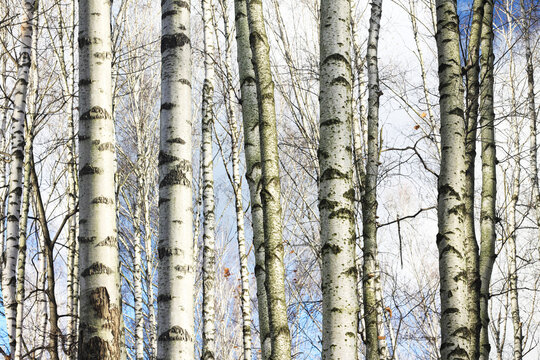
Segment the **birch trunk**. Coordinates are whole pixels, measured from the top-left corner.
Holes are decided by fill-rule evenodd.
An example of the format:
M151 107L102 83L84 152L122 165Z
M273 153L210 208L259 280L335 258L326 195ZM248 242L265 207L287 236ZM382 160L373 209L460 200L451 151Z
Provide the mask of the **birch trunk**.
M40 264L39 271L39 288L41 289L39 298L38 302L39 306L38 307L40 315L39 325L38 332L38 341L37 343L40 349L37 353L36 359L41 359L45 350L46 344L46 335L48 331L47 328L48 317L46 288L47 273L47 266L45 256L45 246L44 237L40 234L38 229L39 246L40 252L39 260ZM34 209L36 206L34 203Z
M81 166L79 174L80 194L79 238L80 244L80 308L79 359L119 359L122 353L122 323L115 198L115 137L112 111L110 3L94 0L80 2L79 15L79 114L79 157Z
M480 222L481 248L479 260L479 268L481 284L480 299L480 313L481 329L479 343L479 359L488 360L490 351L489 336L489 315L488 308L490 293L490 282L495 259L496 223L496 154L494 120L494 64L493 41L494 37L493 28L493 0L486 0L484 8L481 45L480 102L481 152L482 160L482 189Z
M203 345L201 360L215 360L216 341L215 314L216 291L215 284L216 265L215 260L215 211L213 165L212 135L214 122L213 106L214 86L214 33L212 21L213 6L210 0L202 0L204 43L204 58L205 78L203 86L202 111L202 147L203 195L203 302L202 309L203 331L202 335Z
M519 199L521 166L520 161L520 148L519 135L516 128L514 135L515 149L515 165L513 177L513 191L511 195L511 200L509 210L508 247L508 263L509 287L511 310L512 321L514 333L513 340L513 358L516 360L522 360L522 325L519 308L518 285L516 240L517 236L517 204ZM517 123L512 126L517 126Z
M46 294L48 299L49 311L49 343L47 347L51 360L59 360L58 349L58 338L60 334L60 330L58 324L59 318L58 313L58 309L55 292L55 279L54 256L53 252L54 248L54 243L50 236L43 200L42 198L32 152L30 152L30 164L33 196L40 225L43 238L44 248L44 258L46 262L46 277L47 285Z
M362 198L363 228L363 254L364 258L363 269L363 293L366 334L367 359L388 359L388 353L384 334L382 294L378 260L377 237L377 187L379 156L379 99L382 94L379 83L378 64L378 43L380 28L380 22L382 10L382 0L374 0L371 4L371 12L367 53L366 58L368 69L368 123L367 127L368 147L364 193Z
M195 270L193 254L192 175L191 146L191 54L190 31L190 1L181 1L165 0L162 4L162 30L161 45L162 63L160 151L159 158L159 198L159 238L158 243L159 273L158 318L158 349L157 358L170 360L177 359L194 359L194 290Z
M464 116L463 89L461 73L459 40L460 36L456 1L437 0L437 41L439 72L440 107L441 125L441 165L438 183L438 219L439 231L437 235L437 244L439 251L440 292L441 300L441 356L443 360L471 358L469 332L467 264L465 258L467 249L465 245L467 233L464 227L464 219L467 215L465 210L466 164L466 151L465 147L466 129Z
M146 288L148 303L148 326L147 331L148 341L150 348L150 360L155 360L157 355L157 340L156 331L157 325L156 320L154 302L155 304L154 286L154 282L153 282L155 269L154 264L154 260L152 244L152 231L150 217L150 209L152 202L150 194L150 188L148 178L145 182L144 193L145 204L144 207L144 227L145 231L144 238L146 270L146 276L147 288Z
M261 194L261 156L259 126L259 112L257 98L257 93L254 67L252 62L253 58L249 40L249 27L246 0L235 0L235 17L237 48L237 59L240 78L242 111L244 134L244 149L247 170L246 175L250 192L253 238L253 242L255 250L255 273L257 285L257 295L259 328L262 360L268 360L271 354L271 345L267 297L265 285L266 275L263 217Z
M10 344L10 354L15 355L16 337L16 312L17 308L16 295L16 279L19 233L19 221L21 209L22 182L24 159L24 140L27 90L31 65L31 52L33 32L34 10L34 0L25 0L22 13L20 43L21 47L18 59L17 78L14 91L12 130L10 142L11 152L8 204L7 211L5 262L2 274L2 288L8 337Z
M470 349L472 358L478 358L479 350L479 338L481 329L479 304L480 300L479 253L475 232L475 214L474 210L475 196L475 177L476 143L478 123L479 93L480 88L479 79L480 68L479 57L483 20L484 6L485 0L474 0L472 5L473 9L472 20L470 31L466 68L466 107L465 111L466 133L466 163L467 169L466 173L465 206L466 215L464 225L467 233L465 238L466 244L467 280L469 289L468 303Z
M67 281L68 299L68 316L69 314L67 333L68 331L68 351L69 359L73 360L77 360L78 326L79 274L78 262L79 250L79 243L77 239L77 216L75 215L68 220L68 277ZM75 108L74 96L69 96L70 115L68 121L68 129L70 138L68 142L68 214L74 213L77 205L78 192L77 181L77 163L76 154ZM73 29L72 37L75 42L75 1L70 1L71 19L71 25ZM75 44L73 42L70 55L74 72L75 65ZM69 89L73 95L75 92L75 74L73 73L71 80L71 86Z
M331 1L327 0L321 2L320 72L321 76L320 95L320 130L319 163L321 173L319 195L319 208L321 220L323 317L323 340L322 359L357 359L357 342L358 306L356 289L357 273L355 257L354 190L352 180L353 175L352 146L352 70L351 65L350 4L348 0Z
M134 234L133 245L134 249L133 258L134 303L135 317L135 360L144 360L144 320L143 309L142 286L142 271L141 266L142 261L141 246L142 237L141 230L141 215L144 199L143 194L143 183L142 179L144 175L142 173L142 158L144 155L142 152L142 131L140 131L141 125L137 123L137 159L136 172L137 176L136 185L137 186L133 221L134 225ZM141 118L139 122L143 121Z
M518 285L517 260L517 250L516 243L518 226L517 225L517 209L520 193L521 159L521 150L520 137L517 120L512 124L514 149L514 159L513 182L511 198L509 206L508 223L508 237L507 241L508 251L508 268L510 305L513 328L513 356L514 360L522 360L522 325L519 306ZM513 74L514 69L513 52L510 55L510 83L512 87L512 114L515 114L517 109L514 79Z
M246 0L250 36L249 36L254 65L259 115L259 128L262 170L262 185L261 196L263 211L263 218L266 274L265 285L267 297L269 320L269 331L271 339L271 360L286 360L291 358L291 344L287 313L287 305L285 295L285 287L284 250L282 238L282 217L278 146L274 94L274 84L272 78L269 54L269 45L264 22L262 2L255 0Z
M225 65L227 85L226 97L227 117L230 130L231 142L232 172L232 185L235 198L235 205L237 232L238 250L240 264L241 286L242 333L243 337L244 360L252 360L251 347L251 302L249 280L248 257L246 250L246 244L244 227L244 214L242 196L242 190L240 168L240 151L239 132L237 128L237 122L233 106L233 99L235 98L231 68L231 59L230 46L232 42L228 42L225 56ZM225 37L228 41L230 36L227 1L222 1L224 20L224 33Z
M531 37L530 33L532 24L529 22L526 26L524 39L525 43L526 68L528 92L527 95L528 111L528 115L530 123L530 152L531 172L532 198L532 204L534 209L538 234L538 238L537 249L540 255L540 189L538 177L538 161L537 154L538 150L537 137L538 130L537 125L537 116L535 100L535 93L534 88L535 84L534 73L534 64L533 55L531 47ZM526 9L524 1L522 0L521 3L522 12L527 16L532 16L531 9Z
M23 347L22 343L23 339L23 329L25 290L26 258L27 244L26 246L27 234L27 228L29 208L30 184L30 152L34 150L32 149L33 137L33 133L32 120L27 120L27 127L25 137L26 141L24 146L25 152L25 157L23 173L23 189L21 210L20 223L19 246L17 266L17 285L16 300L17 304L16 325L16 337L15 360L22 360L23 351Z

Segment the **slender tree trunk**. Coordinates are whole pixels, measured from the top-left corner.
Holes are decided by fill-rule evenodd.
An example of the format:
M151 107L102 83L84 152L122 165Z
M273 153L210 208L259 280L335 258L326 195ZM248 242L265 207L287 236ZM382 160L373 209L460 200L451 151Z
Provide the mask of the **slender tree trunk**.
M225 58L225 65L227 85L227 89L225 99L227 110L227 117L230 130L231 142L232 172L232 185L235 198L235 204L238 248L239 260L240 260L241 290L242 330L243 338L244 360L252 360L251 347L251 302L249 280L248 257L246 250L246 244L244 227L244 214L242 196L241 176L240 169L240 151L239 132L237 128L237 122L233 106L235 96L234 92L231 65L231 46L232 42L229 41L230 34L228 16L228 10L227 1L222 1L224 20L224 33L227 44Z
M367 54L366 59L368 67L368 90L369 94L368 105L368 149L365 182L365 193L362 199L363 227L363 254L364 258L363 271L363 293L366 328L366 335L367 359L388 359L388 353L384 331L382 308L383 308L377 245L377 187L379 156L379 99L382 94L379 83L378 64L378 44L382 6L382 0L374 0L371 4L371 12Z
M481 81L480 94L480 117L481 139L482 171L482 189L480 222L481 248L479 260L479 267L481 283L480 300L480 313L481 329L479 343L479 359L488 360L490 351L489 336L489 317L488 308L490 293L490 281L495 260L496 222L496 154L494 120L494 64L493 41L494 37L493 28L493 0L486 0L484 8L481 45L481 68L480 77Z
M68 331L68 344L69 360L77 360L78 332L78 322L79 314L78 310L79 290L79 269L78 265L79 249L79 243L77 239L77 216L73 216L69 218L68 227L68 277L67 281L68 299L68 316L69 314L67 333ZM75 89L75 74L73 73L71 79L71 87L68 89L72 92L69 101L70 113L68 121L69 140L68 145L68 213L72 213L76 210L78 196L77 177L76 142L75 138L76 134L75 127L75 103L74 99ZM75 9L75 1L70 1L71 19L70 26L74 26L72 35L73 41L70 55L74 72L75 62Z
M157 355L157 342L156 329L157 327L154 304L155 300L154 289L154 281L153 283L155 269L154 264L154 260L152 244L152 231L150 217L150 209L152 202L150 191L150 182L151 176L146 175L149 177L145 179L144 194L145 203L144 204L144 244L145 248L146 276L148 308L148 324L147 333L149 346L150 360L155 360Z
M354 218L354 201L352 147L352 73L350 53L351 38L350 29L350 0L329 1L324 0L321 4L320 72L321 76L320 99L320 130L319 163L321 173L319 195L319 207L321 219L323 315L323 339L322 359L357 359L358 300L356 291L357 277L357 269L355 259L355 248L356 242Z
M535 100L535 93L534 89L535 85L534 76L534 70L533 55L531 47L531 26L530 21L526 26L524 39L525 45L526 68L528 91L527 95L528 109L528 115L530 123L530 152L532 196L532 204L535 211L535 215L538 234L538 238L537 249L540 255L540 190L538 174L538 160L537 155L538 151L537 136L538 131L537 124L537 116ZM527 17L532 17L531 10L525 7L525 2L522 0L521 3L522 13Z
M135 317L135 360L144 360L144 318L143 309L142 286L142 266L141 243L142 239L141 228L141 215L143 204L145 200L143 190L143 158L144 154L142 153L143 141L142 137L141 124L137 124L137 162L136 196L133 223L134 223L134 234L133 245L134 249L133 258L134 303ZM143 121L141 118L139 122Z
M215 283L216 266L215 261L215 211L213 163L212 135L214 123L213 105L214 87L214 34L212 20L213 7L210 0L202 0L204 43L204 56L205 78L203 86L202 111L202 152L203 162L202 166L203 176L203 281L203 303L202 308L203 330L202 336L203 346L201 360L211 360L215 359L216 342L215 311L216 292Z
M40 293L38 303L38 307L40 315L37 346L39 347L39 351L37 352L36 359L41 359L46 347L46 340L48 316L48 304L46 291L47 269L47 265L45 257L45 246L44 237L41 235L38 223L37 228L37 236L39 240L39 247L40 251L39 260L40 267L39 268L39 285ZM34 209L38 208L34 200Z
M4 268L2 274L2 288L8 336L10 343L10 354L15 355L16 337L16 312L17 308L16 295L16 279L19 233L19 220L21 211L22 182L24 159L24 140L27 90L31 65L31 53L33 32L34 10L34 0L25 0L22 15L20 41L21 47L18 59L17 78L14 94L11 142L11 156L9 186L9 194L7 212L6 239L6 247L4 255Z
M479 350L479 339L481 326L479 312L480 297L479 250L475 232L475 214L474 210L475 196L475 177L476 143L478 123L479 96L480 86L479 79L480 67L479 58L485 0L474 0L473 5L472 23L471 23L466 66L466 107L465 111L466 133L466 170L465 206L466 216L464 220L464 226L467 233L465 238L466 244L467 279L469 290L468 300L470 351L473 359L478 358Z
M79 359L119 359L122 353L122 322L116 217L115 184L115 138L112 103L110 3L95 0L80 2L79 15L79 117L80 169L79 173L80 195L80 210L79 223L81 295L80 310Z
M193 255L192 176L191 145L191 54L190 31L190 1L181 1L165 0L162 4L162 27L161 50L162 57L161 120L159 166L160 182L158 255L159 259L158 332L158 359L193 359L195 335L194 330L194 290L195 268Z
M49 309L49 343L47 349L52 360L59 360L58 349L58 337L60 336L58 309L55 292L55 287L54 248L54 243L50 235L43 201L36 172L35 165L32 152L30 152L31 172L33 196L36 206L37 213L41 228L44 245L44 259L46 262L47 287L46 294L48 299Z
M269 54L269 45L264 22L262 2L257 0L247 0L247 10L250 35L250 43L252 52L256 83L259 114L259 126L262 172L262 186L261 195L263 211L263 221L265 245L265 253L266 275L265 284L267 296L271 342L271 360L286 360L291 358L291 344L287 313L287 305L285 295L285 272L283 260L284 256L284 249L282 237L282 217L278 146L274 94L274 84L272 78Z
M513 191L511 195L511 199L509 209L509 224L508 231L509 233L507 241L508 249L508 263L509 287L511 310L512 321L514 333L513 340L513 356L514 360L522 360L522 325L519 308L518 285L516 237L517 239L517 204L519 199L521 166L519 153L521 151L518 131L515 129L514 137L515 147L515 165L513 177ZM512 126L516 127L517 123Z
M261 193L261 155L259 125L259 114L255 74L252 52L249 41L249 29L246 0L235 0L235 15L237 50L237 56L240 78L242 111L244 134L244 149L247 170L246 175L250 192L253 238L253 242L255 250L255 273L257 285L257 295L259 326L262 360L268 360L271 354L271 345L269 321L268 304L265 285L266 275L263 216Z
M441 167L438 182L438 219L439 231L437 235L437 244L439 251L440 292L441 300L441 355L443 360L471 358L469 331L467 264L465 259L467 248L465 244L467 233L464 227L464 219L467 215L464 202L466 182L466 151L465 147L466 129L464 116L463 89L461 71L459 42L460 36L456 1L437 0L437 40L439 72L441 131Z
M30 186L30 152L33 151L33 131L32 120L28 118L25 140L25 162L23 172L23 189L21 210L20 223L19 246L17 266L17 289L16 298L17 304L16 327L16 346L14 360L21 360L23 353L23 333L25 289L26 263L26 255L27 247L26 243L27 237L27 228L29 208Z

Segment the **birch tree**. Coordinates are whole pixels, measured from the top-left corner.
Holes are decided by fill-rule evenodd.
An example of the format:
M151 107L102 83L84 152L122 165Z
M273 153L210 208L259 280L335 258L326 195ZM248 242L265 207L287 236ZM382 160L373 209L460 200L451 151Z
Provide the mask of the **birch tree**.
M263 360L269 359L271 352L271 345L267 295L265 286L266 274L263 217L263 212L261 196L261 154L259 128L259 112L257 100L257 91L252 51L250 47L247 0L234 0L237 50L237 58L241 90L241 99L244 136L244 153L246 161L246 177L250 191L251 217L253 237L253 242L255 250L255 273L257 284L257 298L261 351Z
M479 270L481 282L480 301L480 313L481 329L479 341L479 359L488 360L490 351L489 334L489 302L491 277L495 260L496 224L496 196L497 192L496 165L495 122L494 103L494 63L493 42L494 38L493 27L493 1L489 0L485 2L481 37L480 100L479 112L480 116L481 140L482 174L482 189L480 223L480 237L481 249L479 259Z
M212 136L214 123L213 105L214 87L214 61L215 53L213 23L212 25L213 7L211 0L202 0L204 43L204 63L205 77L203 85L202 106L202 162L203 184L203 267L203 310L203 346L201 360L213 360L215 356L216 345L215 310L216 293L215 286L216 267L215 252L215 210L213 164Z
M355 260L355 245L356 241L353 204L355 191L352 182L353 170L352 153L352 82L349 1L322 1L321 6L320 71L321 77L320 100L320 136L319 155L320 173L319 208L321 216L323 317L323 340L322 359L357 359L357 338L358 306L356 290L357 270Z
M265 285L267 298L269 319L269 331L271 338L271 360L286 360L291 358L290 335L287 314L287 307L285 295L285 272L283 260L284 252L282 233L282 222L281 193L279 171L279 162L274 94L274 84L272 78L269 54L269 45L264 22L262 2L251 0L247 0L247 8L250 44L253 58L259 115L259 128L262 171L261 175L262 185L261 196L263 212L263 221L265 245L265 258L266 272Z
M231 67L231 47L232 43L228 12L228 5L226 0L221 0L220 3L222 8L224 23L224 35L226 42L224 65L225 71L225 79L222 80L225 83L224 98L225 103L231 143L231 152L232 176L226 171L233 189L235 203L236 225L236 231L238 246L238 254L240 262L241 287L242 329L243 337L244 359L252 359L251 349L252 345L251 336L251 304L249 274L248 263L248 255L246 246L243 203L240 161L241 145L240 140L241 136L238 130L236 115L234 109L234 102L235 94L233 84L233 77Z
M193 254L192 206L191 115L191 53L190 30L190 2L167 0L162 3L162 27L161 44L162 62L160 150L159 157L159 229L158 252L159 261L158 312L158 359L193 359L195 335L194 330L194 274L195 269Z
M16 337L16 313L17 309L16 294L16 278L19 235L19 220L21 211L22 180L24 160L24 138L26 115L26 108L27 90L31 65L31 53L33 32L34 10L34 4L33 0L26 0L22 12L20 42L21 46L17 61L17 81L14 90L12 128L10 143L11 152L6 233L6 247L4 255L4 266L2 274L2 289L8 333L10 344L10 353L15 355Z
M122 352L120 279L119 268L116 223L115 178L115 135L112 114L110 4L97 1L80 2L79 13L79 113L80 205L79 227L81 283L79 354L79 359L120 359Z
M437 0L437 41L439 73L441 131L441 165L438 183L438 219L439 231L437 235L437 244L439 251L440 292L441 300L441 359L450 359L471 358L472 353L469 344L468 293L466 251L465 240L468 234L464 228L465 206L463 200L466 196L466 153L465 144L466 130L464 118L463 91L461 72L459 41L460 37L459 24L456 1Z
M366 330L367 359L386 359L388 355L386 345L382 309L383 309L378 259L377 236L377 188L379 165L379 99L382 94L379 82L378 55L378 46L382 8L382 0L376 0L371 3L371 12L367 52L366 59L368 70L368 107L367 130L367 155L364 193L362 197L363 239L363 301Z

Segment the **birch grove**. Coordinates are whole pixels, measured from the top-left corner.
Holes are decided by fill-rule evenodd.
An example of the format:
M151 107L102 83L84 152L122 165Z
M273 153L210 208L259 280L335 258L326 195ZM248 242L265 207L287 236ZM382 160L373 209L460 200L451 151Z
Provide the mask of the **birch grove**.
M538 172L539 0L372 0L197 0L40 1L4 0L0 2L0 162L1 256L0 354L6 359L230 360L393 359L540 359L540 196Z

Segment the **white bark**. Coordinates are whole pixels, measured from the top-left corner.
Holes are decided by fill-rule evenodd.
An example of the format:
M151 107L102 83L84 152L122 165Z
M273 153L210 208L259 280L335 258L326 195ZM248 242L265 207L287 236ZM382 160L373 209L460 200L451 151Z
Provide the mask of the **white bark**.
M195 269L193 255L192 203L191 118L191 55L190 32L190 1L181 1L165 0L162 4L162 29L161 48L162 58L161 121L159 165L160 196L159 203L159 235L158 246L159 268L158 322L158 359L193 359L195 335L194 330L194 289Z
M440 291L441 301L441 359L461 359L469 357L469 334L467 265L465 260L466 250L465 240L467 235L464 226L465 209L466 165L465 139L466 131L464 118L463 89L460 56L459 39L460 35L456 1L437 0L437 39L440 92L441 132L441 167L438 182L438 219L439 231L437 237L439 253Z
M223 12L224 16L224 33L227 43L225 59L226 82L227 80L225 101L227 110L227 118L229 126L231 140L232 184L235 200L236 225L238 248L238 252L240 263L241 287L242 334L243 336L244 360L248 360L252 359L251 350L251 302L249 282L248 256L246 250L246 244L244 228L244 216L240 168L240 151L239 132L237 128L237 122L233 106L234 97L235 98L231 68L231 55L229 38L230 34L228 16L228 9L226 1L222 1Z
M271 352L271 343L269 326L268 303L265 285L266 275L263 218L261 194L261 163L259 121L259 112L257 102L257 93L255 75L252 59L252 53L249 41L249 30L246 0L235 0L235 15L237 50L237 59L239 70L242 102L242 111L244 134L244 152L246 160L246 177L250 191L251 212L252 218L253 242L255 250L255 273L257 284L257 297L260 339L262 360L269 359Z
M2 290L3 294L8 337L10 342L10 354L15 355L16 335L16 312L17 308L16 295L16 272L19 236L19 221L21 209L22 181L24 157L24 140L27 90L31 65L31 52L33 32L34 10L34 1L26 0L22 12L20 41L21 47L18 59L17 78L14 94L14 106L12 122L11 145L11 155L6 233L6 246L4 259L5 263L2 274Z
M321 75L320 100L320 136L319 157L320 173L319 206L321 221L322 264L323 318L323 340L322 359L357 359L357 336L358 306L356 289L357 271L355 260L355 250L354 201L352 149L352 83L350 23L350 4L348 0L331 1L327 0L321 3L320 71Z
M210 0L202 0L204 44L204 59L205 77L203 86L202 109L202 142L203 202L203 303L202 308L203 330L202 334L203 346L201 360L211 360L215 359L216 344L215 309L216 294L215 283L216 278L215 241L215 211L214 188L212 136L214 123L213 105L214 87L214 33L212 21L213 6Z
M80 245L80 334L78 351L80 360L93 359L120 359L122 352L122 323L115 198L115 135L112 114L110 3L96 0L80 2L79 15L79 118L80 169L79 173L80 195L79 237Z

